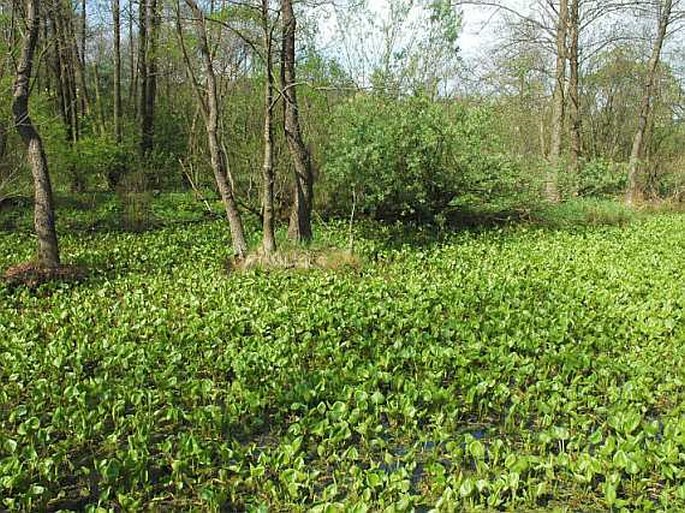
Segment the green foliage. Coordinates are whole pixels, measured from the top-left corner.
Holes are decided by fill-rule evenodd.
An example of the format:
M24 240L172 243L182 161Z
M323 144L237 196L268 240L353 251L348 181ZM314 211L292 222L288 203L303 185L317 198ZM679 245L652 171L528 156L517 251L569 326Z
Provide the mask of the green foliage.
M34 294L0 285L0 505L4 511L165 509L179 511L410 511L553 511L570 505L580 511L638 510L657 511L685 509L685 429L682 378L674 369L685 357L685 294L679 280L685 234L684 217L661 215L624 227L590 228L573 232L522 228L456 235L439 244L387 246L381 236L358 234L360 251L371 262L360 270L292 272L274 270L224 274L221 260L231 254L224 220L137 234L65 232L61 240L65 257L91 268L90 278L81 284L48 284ZM21 232L0 233L0 268L30 257L34 243ZM340 226L321 233L327 239L346 238Z
M60 163L69 172L73 190L83 191L89 188L106 186L113 189L117 186L133 162L137 160L133 141L128 141L127 145L118 145L112 136L88 136L81 139L72 145L64 144L63 152L63 159Z
M579 195L584 196L618 196L625 192L627 185L627 165L600 159L595 159L584 163L581 168L579 173L577 190Z
M379 219L395 220L433 221L460 209L475 209L508 210L520 206L532 197L531 178L525 176L519 163L502 153L492 130L490 112L483 108L469 108L436 102L420 96L396 100L377 96L360 95L339 107L334 123L339 129L339 137L332 141L328 150L324 172L333 212L348 211L355 195L360 213Z
M651 192L653 196L666 199L674 200L681 203L685 200L685 170L683 167L683 159L676 159L676 160L665 164L662 168L653 169L648 177L647 186L648 192Z
M621 203L615 201L592 198L575 198L559 204L541 206L532 213L532 217L539 225L555 228L567 228L587 226L616 225L621 226L628 224L636 219L635 211Z

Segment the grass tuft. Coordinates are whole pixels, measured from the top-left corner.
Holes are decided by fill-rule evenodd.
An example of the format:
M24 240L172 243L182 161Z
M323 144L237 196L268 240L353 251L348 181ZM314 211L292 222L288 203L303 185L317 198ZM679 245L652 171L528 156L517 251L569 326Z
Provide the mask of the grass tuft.
M586 198L577 198L558 204L547 205L531 215L532 221L537 224L551 228L567 228L575 226L625 226L636 220L639 215L636 211L618 201Z

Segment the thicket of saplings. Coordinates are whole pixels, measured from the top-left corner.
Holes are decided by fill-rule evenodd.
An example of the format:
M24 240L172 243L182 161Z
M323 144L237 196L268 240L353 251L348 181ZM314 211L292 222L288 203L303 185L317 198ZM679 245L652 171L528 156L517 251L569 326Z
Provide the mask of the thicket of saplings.
M316 165L315 211L325 219L351 217L443 226L454 222L526 218L544 215L543 182L550 177L549 165L535 151L521 150L539 135L525 132L525 126L539 124L533 120L521 121L523 108L516 99L482 100L435 100L419 93L401 98L376 93L336 94L304 90L303 113L304 127ZM150 198L160 192L187 191L200 200L216 198L202 128L178 112L192 112L192 97L161 100L157 110L154 151L143 159L139 154L137 125L131 122L125 126L123 143L117 145L112 136L102 132L85 117L79 142L65 144L65 130L48 99L36 94L34 112L44 136L58 199L70 194L90 196L93 201L115 193L122 226L127 229L144 229L155 224ZM257 82L252 90L231 97L223 123L238 198L248 220L260 217L261 124ZM574 173L564 161L555 172L563 200L579 197L618 198L625 192L630 130L626 130L620 141L612 141L620 149L613 159L602 155L602 141L593 141L593 147ZM684 139L680 126L674 123L654 128L641 174L642 188L647 200L668 199L679 201L684 189L678 145ZM0 193L6 206L30 198L29 172L23 168L22 144L14 134L9 134L1 171L5 178ZM280 219L286 221L291 202L292 170L281 132L276 130L276 203Z

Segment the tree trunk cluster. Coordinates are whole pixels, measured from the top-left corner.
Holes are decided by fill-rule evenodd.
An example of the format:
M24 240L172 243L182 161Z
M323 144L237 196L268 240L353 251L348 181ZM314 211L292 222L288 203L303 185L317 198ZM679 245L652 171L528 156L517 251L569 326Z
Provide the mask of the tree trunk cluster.
M279 98L283 103L283 127L294 170L292 211L289 218L288 237L295 241L304 243L312 238L311 220L314 176L310 154L303 137L299 118L295 64L296 30L296 20L291 0L281 0L281 21L282 25L280 90L277 95L274 73L273 35L275 27L268 0L262 0L260 8L262 35L262 48L265 73L262 178L262 251L266 254L276 252L274 193L275 174L274 165L274 110ZM209 40L206 16L195 0L184 0L191 13L202 60L202 68L200 74L194 71L190 53L185 46L180 6L177 6L177 34L184 56L187 71L197 98L205 122L210 158L217 186L224 204L231 231L234 253L237 258L243 258L247 251L242 220L239 211L234 184L224 146L226 140L219 126L220 112L220 100L214 61ZM144 52L140 50L138 59L143 59ZM141 80L145 80L144 74L140 72Z

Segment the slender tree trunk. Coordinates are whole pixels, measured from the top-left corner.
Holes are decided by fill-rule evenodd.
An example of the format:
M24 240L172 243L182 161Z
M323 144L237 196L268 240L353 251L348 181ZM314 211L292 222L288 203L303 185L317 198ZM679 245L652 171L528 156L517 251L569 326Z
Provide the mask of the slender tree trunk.
M140 85L139 107L140 111L141 133L140 146L141 154L147 155L151 148L151 142L149 138L148 125L149 121L148 104L148 79L149 75L147 59L148 55L149 31L149 2L152 0L140 0L139 9L139 26L138 49L138 77Z
M640 196L638 178L640 158L642 157L646 130L651 110L651 103L661 52L671 18L672 6L672 0L664 0L661 6L657 34L649 61L638 118L638 124L633 140L628 171L628 187L626 193L625 200L628 205L634 205Z
M67 39L65 35L65 27L64 18L61 12L61 4L57 4L52 11L52 23L54 30L55 71L57 80L57 85L60 102L60 109L66 133L66 139L70 144L78 139L78 115L74 112L75 106L74 88L69 67L70 60Z
M121 143L122 131L121 119L122 111L121 86L121 27L120 4L120 0L113 0L112 6L112 10L114 30L114 99L113 113L115 138L117 144Z
M282 41L281 70L281 84L284 103L284 127L286 139L295 170L295 180L294 200L289 222L288 235L291 239L300 242L312 239L311 218L313 195L313 185L314 177L310 153L303 139L299 119L298 105L296 93L295 50L296 20L293 9L292 0L281 0L281 13L283 26Z
M90 110L90 101L88 95L86 69L86 59L87 23L87 13L86 0L81 0L81 14L82 14L80 35L81 35L80 47L75 45L74 46L75 50L80 54L80 58L77 58L76 66L79 82L79 86L81 90L80 99L83 113L88 114Z
M560 198L556 176L559 171L561 152L565 104L564 94L566 70L566 47L568 16L568 0L560 0L556 39L556 55L555 84L553 96L553 106L549 158L550 170L546 181L545 194L548 200L558 202Z
M48 268L58 267L60 263L58 243L55 227L55 222L52 192L47 160L43 147L42 141L29 116L29 106L30 84L34 53L37 44L39 33L39 15L40 9L39 0L26 0L25 7L25 14L27 22L27 30L24 37L22 52L18 63L13 95L13 103L12 107L15 125L28 150L28 161L31 167L34 185L34 221L35 229L38 239L38 262L40 266Z
M580 0L571 0L569 12L569 116L571 128L571 170L574 175L574 182L577 177L580 170L580 161L582 148L579 83L579 33L580 25L579 6Z
M232 185L233 181L228 164L228 159L220 137L219 122L219 107L217 83L207 35L204 14L194 0L185 0L186 4L192 11L199 41L200 51L204 66L203 73L206 78L205 88L201 86L192 70L192 64L185 48L180 18L180 6L177 21L177 31L189 74L204 117L208 139L208 145L210 153L210 159L216 182L226 213L231 233L234 255L241 260L247 253L247 247L242 220L237 205Z
M147 64L146 88L144 97L145 107L143 111L145 115L142 120L143 139L142 141L143 153L147 154L152 150L154 138L154 129L155 109L157 86L157 52L159 29L159 17L157 0L148 0L148 12L147 16L148 20Z
M263 132L264 142L262 203L263 211L263 250L265 254L270 254L276 251L274 220L274 139L273 119L274 97L273 55L272 44L273 39L269 21L268 0L262 0L262 20L264 37L265 59L265 65L266 71L264 97L264 128Z
M99 123L100 133L103 136L105 136L107 131L106 123L105 119L106 119L104 106L102 100L100 86L101 81L97 66L93 66L94 76L94 86L95 98L96 110Z
M64 47L67 53L68 68L73 86L73 91L72 95L75 102L75 110L78 117L80 113L87 114L90 110L90 104L87 87L85 70L83 64L85 56L82 61L80 44L85 44L85 39L79 41L77 37L75 25L76 24L74 12L70 3L66 3L60 7L64 38ZM85 25L81 28L85 31Z
M82 16L81 21L81 28L80 33L81 37L80 46L81 66L85 71L86 65L86 57L85 59L87 48L86 49L87 33L87 4L86 0L81 0L81 12Z
M66 140L72 141L71 128L71 119L68 112L69 106L69 102L67 99L67 92L65 84L61 51L61 44L59 30L59 26L55 15L51 19L54 40L53 49L53 70L56 80L56 91L59 102L60 114L66 130Z
M135 57L136 51L134 36L134 16L133 12L134 0L129 0L128 24L129 38L129 71L130 75L129 80L129 90L128 99L129 109L135 119L138 114L137 109L138 103L137 99L138 87L138 80L137 65Z

